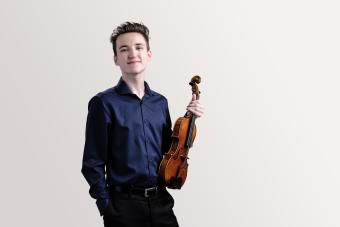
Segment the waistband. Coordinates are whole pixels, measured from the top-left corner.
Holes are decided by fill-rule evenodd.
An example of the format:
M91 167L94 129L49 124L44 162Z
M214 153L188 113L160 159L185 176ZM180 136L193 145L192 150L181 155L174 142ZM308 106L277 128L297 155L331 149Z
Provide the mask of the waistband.
M137 187L129 185L122 185L118 186L109 186L108 189L109 193L113 193L115 192L122 193L126 193L132 195L139 195L145 197L145 198L152 197L156 196L159 192L164 191L166 190L164 186L157 186L145 188Z

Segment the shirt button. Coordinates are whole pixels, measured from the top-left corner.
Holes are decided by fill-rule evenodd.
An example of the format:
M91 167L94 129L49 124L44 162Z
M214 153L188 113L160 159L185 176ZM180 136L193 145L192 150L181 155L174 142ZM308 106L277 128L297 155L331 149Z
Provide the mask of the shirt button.
M147 121L145 119L144 122L145 126L147 123Z

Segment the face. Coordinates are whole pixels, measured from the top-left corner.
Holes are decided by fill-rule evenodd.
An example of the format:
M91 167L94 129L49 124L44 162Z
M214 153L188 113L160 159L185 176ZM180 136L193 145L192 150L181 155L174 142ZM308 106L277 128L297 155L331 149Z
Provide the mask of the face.
M128 76L135 76L143 74L150 60L152 55L150 50L147 50L147 45L145 40L142 34L134 32L129 33L125 33L119 36L116 41L116 46L117 54L114 58L115 64L120 67L123 75Z

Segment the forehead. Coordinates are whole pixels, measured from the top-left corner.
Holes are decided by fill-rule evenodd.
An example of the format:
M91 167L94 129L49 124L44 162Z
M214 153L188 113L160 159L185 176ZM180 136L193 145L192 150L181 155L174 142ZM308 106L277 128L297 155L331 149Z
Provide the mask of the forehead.
M116 41L116 45L119 49L119 47L124 45L125 46L132 46L138 44L142 44L146 45L146 41L143 35L139 33L135 32L128 32L130 33L125 33L118 36Z

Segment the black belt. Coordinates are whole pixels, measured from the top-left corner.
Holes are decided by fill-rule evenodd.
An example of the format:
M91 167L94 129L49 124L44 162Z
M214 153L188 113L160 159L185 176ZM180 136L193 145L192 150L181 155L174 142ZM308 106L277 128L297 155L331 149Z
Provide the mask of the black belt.
M108 187L108 191L111 193L115 192L126 193L133 195L138 195L142 196L146 198L156 196L161 190L165 190L165 187L155 186L156 187L142 188L128 185L128 186L123 185L125 186L110 186Z

